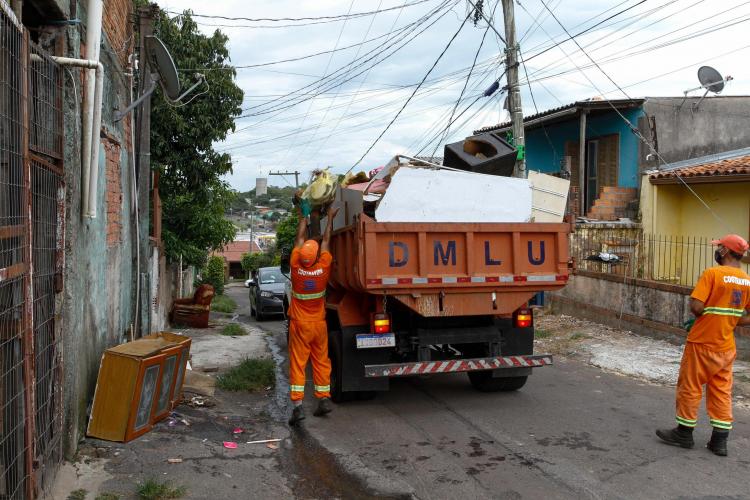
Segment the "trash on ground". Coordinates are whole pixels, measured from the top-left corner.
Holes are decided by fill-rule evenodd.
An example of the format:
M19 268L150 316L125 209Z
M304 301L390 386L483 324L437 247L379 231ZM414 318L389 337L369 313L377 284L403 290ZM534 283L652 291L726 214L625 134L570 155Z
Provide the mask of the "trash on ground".
M228 442L224 441L223 444L224 448L231 449L235 449L238 447L237 443L233 442Z
M237 427L231 432L236 435L241 434L244 432L242 428Z
M276 439L271 439L261 440L249 441L245 444L257 444L272 443L276 443L282 441L282 439L278 438Z
M267 448L274 450L278 449L278 445L277 445L273 443L270 443L266 444Z
M178 464L183 462L183 459L181 458L171 458L167 459L167 462L171 464Z
M204 408L212 407L216 405L214 401L206 397L202 396L194 396L189 399L182 401L187 405L193 407L206 407Z

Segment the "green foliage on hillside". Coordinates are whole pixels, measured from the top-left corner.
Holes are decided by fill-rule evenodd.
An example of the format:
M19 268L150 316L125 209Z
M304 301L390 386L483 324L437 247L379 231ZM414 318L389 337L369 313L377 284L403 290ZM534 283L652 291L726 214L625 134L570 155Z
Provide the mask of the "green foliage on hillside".
M255 189L245 192L238 192L236 199L231 206L235 212L245 210L249 210L249 206L246 200L249 198L254 206L263 206L275 209L280 209L292 211L292 199L296 188L288 186L280 188L273 186L268 186L267 194L259 196L255 196Z

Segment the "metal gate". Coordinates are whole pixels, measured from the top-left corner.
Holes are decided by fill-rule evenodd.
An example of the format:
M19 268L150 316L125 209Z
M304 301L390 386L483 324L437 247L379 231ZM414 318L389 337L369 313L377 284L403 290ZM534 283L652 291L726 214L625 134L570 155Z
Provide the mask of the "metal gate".
M63 114L62 70L40 47L30 41L29 33L19 25L5 3L0 3L0 499L33 498L55 470L61 459L62 396L61 345L59 327L56 323L56 293L61 292L64 239Z

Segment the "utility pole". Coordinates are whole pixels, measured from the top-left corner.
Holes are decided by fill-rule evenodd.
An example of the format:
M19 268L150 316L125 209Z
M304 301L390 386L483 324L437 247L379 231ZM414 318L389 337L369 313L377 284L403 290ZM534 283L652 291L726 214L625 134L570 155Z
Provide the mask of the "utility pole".
M268 172L270 173L267 175L277 176L295 175L295 188L299 188L298 176L302 173L298 171L294 171L292 172Z
M513 0L502 0L506 39L506 67L509 108L511 116L514 144L518 152L514 177L527 178L525 155L525 141L521 97L518 76L518 45L516 39L516 33Z

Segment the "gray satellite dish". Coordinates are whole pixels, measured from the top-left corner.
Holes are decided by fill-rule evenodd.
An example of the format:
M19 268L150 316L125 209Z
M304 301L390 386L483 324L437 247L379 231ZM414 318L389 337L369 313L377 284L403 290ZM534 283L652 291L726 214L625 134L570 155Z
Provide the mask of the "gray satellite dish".
M715 68L708 66L701 66L698 70L698 78L702 87L713 93L719 93L724 89L725 83L724 79L721 75Z
M174 62L169 52L166 47L160 39L154 36L148 36L145 41L145 45L151 67L159 76L159 82L167 97L171 100L178 100L180 93L180 87L178 75Z

